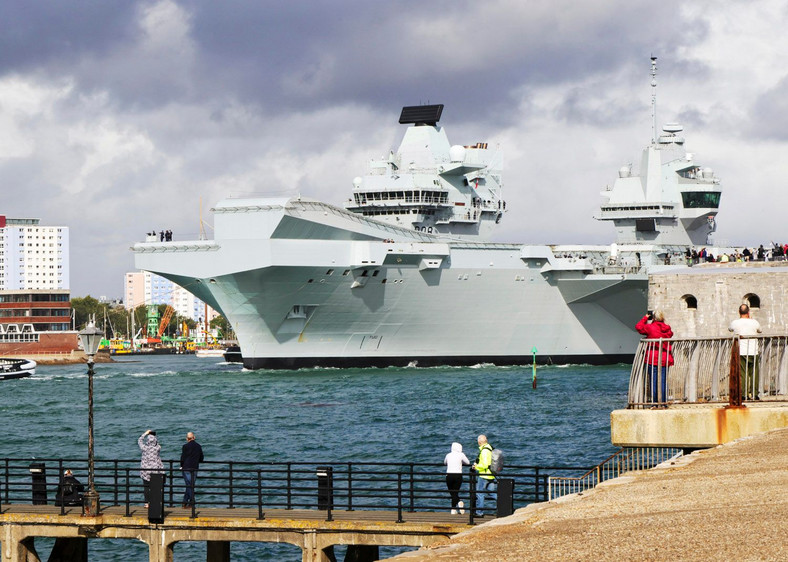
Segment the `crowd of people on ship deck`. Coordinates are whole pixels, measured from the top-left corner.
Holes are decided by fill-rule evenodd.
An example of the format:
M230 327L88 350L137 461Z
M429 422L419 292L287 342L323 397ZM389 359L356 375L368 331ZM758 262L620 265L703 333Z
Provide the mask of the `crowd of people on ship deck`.
M157 234L155 229L150 232L146 232L146 236L151 237L155 239L158 235L160 241L172 241L172 237L173 235L171 230L162 230Z
M758 248L751 249L745 246L742 250L735 249L729 252L725 252L721 253L716 256L705 247L698 249L694 248L687 248L685 255L687 265L695 265L701 263L711 262L726 263L731 262L770 261L783 261L788 260L788 244L772 243L770 248L765 248L762 243Z

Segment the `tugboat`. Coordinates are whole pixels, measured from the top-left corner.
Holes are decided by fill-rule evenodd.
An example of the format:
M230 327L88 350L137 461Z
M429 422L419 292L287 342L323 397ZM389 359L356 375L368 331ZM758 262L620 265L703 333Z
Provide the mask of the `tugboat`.
M37 364L35 361L26 359L6 358L0 358L0 381L14 379L25 378L35 374L35 368Z

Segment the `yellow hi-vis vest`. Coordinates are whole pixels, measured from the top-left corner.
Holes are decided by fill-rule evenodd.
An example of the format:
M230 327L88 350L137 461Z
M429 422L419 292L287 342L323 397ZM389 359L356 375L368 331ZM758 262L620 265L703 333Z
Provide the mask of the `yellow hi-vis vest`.
M490 480L494 479L494 476L491 471L490 468L492 461L492 446L488 443L486 443L479 448L479 455L476 462L476 469L478 473L482 478Z

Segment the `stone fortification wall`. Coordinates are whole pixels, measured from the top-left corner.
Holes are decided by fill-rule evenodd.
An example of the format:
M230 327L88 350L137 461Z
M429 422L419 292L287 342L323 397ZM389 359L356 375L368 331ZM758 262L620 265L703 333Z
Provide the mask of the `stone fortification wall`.
M682 267L651 274L649 278L649 310L663 310L667 322L677 338L696 337L725 337L729 335L728 328L731 321L738 317L737 311L740 304L747 303L751 308L751 316L760 322L765 335L788 334L788 262L750 262L748 263L706 264L690 267Z

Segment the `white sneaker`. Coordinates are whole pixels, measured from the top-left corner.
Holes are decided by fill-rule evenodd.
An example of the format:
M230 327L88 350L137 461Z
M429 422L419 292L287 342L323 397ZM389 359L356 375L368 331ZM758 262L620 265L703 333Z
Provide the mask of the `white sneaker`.
M457 505L459 509L459 513L461 514L465 514L464 506L464 502L463 501L459 501Z
M457 510L455 509L451 509L451 513L452 515L456 515L457 514Z

